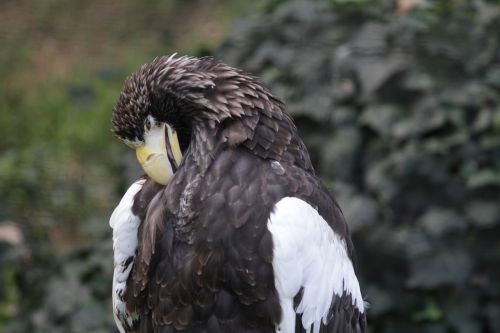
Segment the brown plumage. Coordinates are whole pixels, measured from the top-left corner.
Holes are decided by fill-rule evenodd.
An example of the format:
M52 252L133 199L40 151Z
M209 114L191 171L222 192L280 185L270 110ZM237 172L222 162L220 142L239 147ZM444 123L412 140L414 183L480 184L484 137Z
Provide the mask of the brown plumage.
M273 243L266 224L274 205L285 196L298 197L315 207L336 233L345 240L350 254L352 247L347 226L339 207L315 175L308 153L291 118L284 110L284 104L267 90L252 76L209 58L161 57L144 66L127 80L113 113L113 130L118 137L131 144L139 144L143 141L144 121L148 115L173 125L179 134L184 157L171 182L165 187L148 180L134 198L133 213L142 220L138 233L139 246L124 296L128 312L138 314L138 319L130 330L134 332L274 332L282 314L273 276ZM322 328L320 332L338 332L332 327L346 327L341 332L364 332L365 317L340 297L332 305L332 314L344 307L349 315L333 319Z

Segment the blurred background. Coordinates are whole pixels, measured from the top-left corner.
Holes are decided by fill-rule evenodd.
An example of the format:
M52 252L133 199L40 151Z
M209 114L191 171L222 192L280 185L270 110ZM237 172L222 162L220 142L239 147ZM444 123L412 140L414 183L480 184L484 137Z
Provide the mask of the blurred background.
M110 113L126 76L156 56L168 54L210 55L253 73L286 102L311 153L316 170L339 201L350 224L357 251L357 268L364 295L370 303L369 332L500 333L500 3L493 0L331 0L289 1L205 0L103 1L2 0L0 10L0 332L69 332L116 333L111 311L112 248L108 217L129 184L141 174L132 151L115 139L110 132Z

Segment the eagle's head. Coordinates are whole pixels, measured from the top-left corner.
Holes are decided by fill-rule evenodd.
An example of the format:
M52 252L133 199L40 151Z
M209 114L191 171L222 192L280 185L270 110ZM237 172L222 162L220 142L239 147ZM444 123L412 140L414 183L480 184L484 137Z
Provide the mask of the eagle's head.
M218 74L231 72L230 67L217 62L211 58L173 57L175 56L157 58L149 64L145 64L135 73L127 78L123 89L113 111L112 121L114 133L129 146L136 149L137 157L148 176L158 183L166 185L174 174L190 141L192 124L196 119L211 118L221 121L224 117L205 97L215 86Z
M112 118L113 132L128 145L136 149L138 160L149 177L158 183L167 185L179 166L184 155L189 151L197 154L194 158L199 165L206 166L215 153L213 148L219 144L234 146L242 144L259 156L277 160L286 159L292 161L299 159L309 166L308 157L293 155L297 151L304 150L291 119L283 111L284 107L283 103L262 86L255 77L208 57L201 58L169 56L157 58L150 63L144 65L127 79L114 109ZM188 149L195 141L200 148ZM297 150L287 146L291 144L300 145Z

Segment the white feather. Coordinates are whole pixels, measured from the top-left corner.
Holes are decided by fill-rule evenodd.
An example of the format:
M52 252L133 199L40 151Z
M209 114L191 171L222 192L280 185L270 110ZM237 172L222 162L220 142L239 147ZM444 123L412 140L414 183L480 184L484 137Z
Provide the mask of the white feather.
M126 333L121 321L118 317L118 313L126 314L126 307L120 296L125 292L127 280L133 265L130 261L126 264L128 259L135 256L137 245L137 232L140 222L139 218L132 213L132 208L134 197L141 189L145 180L141 179L130 186L118 205L113 212L109 221L110 225L113 230L114 271L113 280L113 296L112 294L114 318L117 326L121 333ZM126 319L130 327L134 319L133 314Z
M292 197L287 197L282 199L276 204L267 224L273 240L273 265L276 286L279 296L283 314L281 323L275 332L286 333L295 333L296 312L302 315L302 324L306 331L319 332L321 322L326 323L328 313L334 294L340 296L344 293L352 296L352 304L363 314L364 306L358 281L355 274L352 263L347 253L345 241L339 237L313 207L303 200ZM293 299L298 293L303 286L303 296L295 312L293 306Z

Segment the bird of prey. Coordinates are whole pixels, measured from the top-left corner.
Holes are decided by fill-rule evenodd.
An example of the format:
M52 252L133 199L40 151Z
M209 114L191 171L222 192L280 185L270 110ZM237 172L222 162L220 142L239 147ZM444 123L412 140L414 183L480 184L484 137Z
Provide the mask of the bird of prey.
M315 174L308 152L282 102L250 75L211 58L179 57L175 56L155 58L127 79L113 111L112 126L117 137L136 150L137 157L145 172L144 176L131 185L112 214L110 224L113 229L114 269L112 298L115 320L120 333L219 332L262 333L321 332L364 332L366 327L365 307L352 262L353 245L341 209Z

